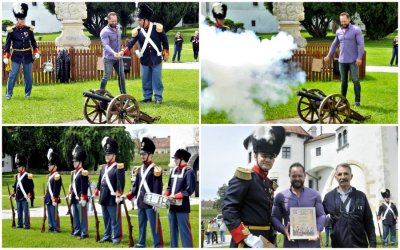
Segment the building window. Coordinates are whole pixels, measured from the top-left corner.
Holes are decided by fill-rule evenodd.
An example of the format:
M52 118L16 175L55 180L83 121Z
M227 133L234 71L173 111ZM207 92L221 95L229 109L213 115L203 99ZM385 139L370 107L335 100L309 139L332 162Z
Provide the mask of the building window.
M344 146L348 144L347 137L347 130L344 130L343 133L343 146Z
M32 20L31 23L32 26L35 26L36 25L34 20Z
M316 156L320 156L321 154L321 147L317 147L319 148L316 148Z
M342 135L343 134L339 133L338 138L338 148L341 148L343 144L342 143Z
M256 22L257 21L253 20L250 22L252 23L252 27L255 27L256 26Z
M37 6L37 2L32 2L32 6Z
M289 147L282 147L282 158L285 159L290 159L291 157L291 148Z
M309 180L308 183L308 187L312 189L314 188L313 182L314 184L313 180Z
M258 2L253 2L253 6L258 6Z
M248 162L250 163L252 159L251 156L252 158L252 154L250 151L248 154Z

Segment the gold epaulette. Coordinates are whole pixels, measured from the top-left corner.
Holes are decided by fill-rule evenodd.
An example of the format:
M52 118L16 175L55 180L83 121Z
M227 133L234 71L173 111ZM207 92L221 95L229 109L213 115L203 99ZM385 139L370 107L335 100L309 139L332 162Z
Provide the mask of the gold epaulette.
M17 176L18 174L14 175L14 182L17 178Z
M12 32L14 27L16 26L14 25L12 26L8 26L6 29L6 30L8 33Z
M88 176L88 171L87 170L83 170L82 172L82 176Z
M33 32L35 28L34 26L30 25L28 25L28 26L31 32L32 31Z
M252 175L251 177L252 170L250 169L239 167L238 167L235 172L234 176L242 180L250 180L252 179Z
M118 163L117 166L118 169L124 169L124 164L122 163Z
M279 186L278 185L276 181L274 179L272 182L272 188L275 192Z
M132 30L132 37L136 37L138 35L140 28L140 26L137 27L133 29Z
M33 178L33 174L28 174L28 179L32 180Z
M162 168L156 165L154 165L154 176L158 177L162 175Z
M60 173L59 175L58 173L54 176L54 180L57 181L61 179Z
M156 27L156 31L160 33L163 31L163 25L159 23L154 23L154 24Z

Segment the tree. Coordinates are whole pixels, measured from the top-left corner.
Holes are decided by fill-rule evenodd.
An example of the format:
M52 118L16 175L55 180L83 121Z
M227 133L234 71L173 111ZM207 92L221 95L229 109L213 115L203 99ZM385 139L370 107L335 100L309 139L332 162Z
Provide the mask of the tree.
M396 31L398 27L398 2L375 2L373 3L357 3L357 12L360 16L360 18L365 25L366 29L366 37L372 40L379 40Z
M7 27L13 26L14 22L13 24L13 21L9 20L2 20L2 31L4 31L4 33L7 29Z
M217 211L221 211L223 203L223 200L225 196L228 185L224 184L222 186L218 188L218 190L217 194L218 198L215 201L213 205L213 208L219 210Z
M152 8L154 12L152 19L154 21L162 24L165 32L167 32L177 25L188 12L190 12L193 3L187 2L150 2L146 4L148 4L150 8Z
M199 3L197 2L193 2L192 4L191 2L187 13L183 18L183 22L186 24L198 24L199 20Z

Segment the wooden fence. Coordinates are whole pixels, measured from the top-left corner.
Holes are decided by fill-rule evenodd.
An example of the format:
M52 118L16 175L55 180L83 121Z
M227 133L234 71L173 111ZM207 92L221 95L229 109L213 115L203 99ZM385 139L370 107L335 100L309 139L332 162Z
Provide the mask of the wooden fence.
M306 79L310 81L330 81L334 79L339 79L341 76L333 74L333 59L328 64L323 61L323 58L329 53L330 44L324 43L308 43L305 50L296 50L292 58L292 62L295 62L302 70L306 72ZM360 79L364 79L366 72L366 51L364 51L363 59L362 60L362 64L359 68L359 75ZM337 50L334 55L334 58L338 58L339 54L339 50Z
M103 70L98 68L98 64L102 65L102 46L100 42L94 42L90 45L88 50L79 50L69 49L70 65L70 81L72 82L94 80L100 81L103 75ZM56 67L57 49L54 42L38 42L38 46L40 50L41 58L34 61L32 68L33 74L33 83L40 84L48 84L57 82L56 75ZM131 60L131 65L130 72L125 75L127 79L132 79L140 76L140 66L139 59L134 52L137 48L136 44L132 49L130 54ZM54 72L43 72L42 67L44 63L50 61L52 61L54 68ZM5 71L5 64L2 69L3 74L2 83L6 84L9 72ZM16 84L23 84L23 79L22 66L19 75ZM116 78L116 74L113 69L112 79Z

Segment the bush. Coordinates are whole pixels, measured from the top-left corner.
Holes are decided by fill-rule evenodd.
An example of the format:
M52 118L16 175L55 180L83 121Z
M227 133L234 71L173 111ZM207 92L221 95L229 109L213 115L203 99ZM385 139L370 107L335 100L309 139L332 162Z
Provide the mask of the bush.
M2 31L4 31L4 33L7 29L7 27L11 26L15 23L13 21L9 20L2 20Z

